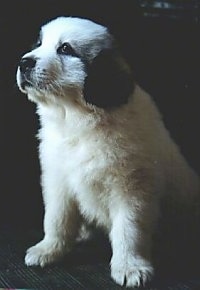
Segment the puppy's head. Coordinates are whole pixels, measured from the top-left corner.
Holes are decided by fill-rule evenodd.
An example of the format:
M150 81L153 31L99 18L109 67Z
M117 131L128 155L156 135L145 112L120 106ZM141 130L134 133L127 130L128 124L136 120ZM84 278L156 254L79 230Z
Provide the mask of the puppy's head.
M38 41L34 49L23 56L19 64L17 71L17 83L21 91L27 94L30 99L37 103L58 103L56 104L78 103L84 105L91 104L103 108L115 107L127 102L128 98L132 91L133 87L132 75L128 66L119 54L114 40L112 36L106 28L89 20L72 17L60 17L42 26Z

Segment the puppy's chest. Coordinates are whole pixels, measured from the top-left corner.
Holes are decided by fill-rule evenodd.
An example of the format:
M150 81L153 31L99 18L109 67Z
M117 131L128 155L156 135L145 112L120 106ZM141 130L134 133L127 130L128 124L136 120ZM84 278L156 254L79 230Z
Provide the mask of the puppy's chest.
M61 171L61 174L67 171L67 175L74 174L78 173L78 169L82 170L83 172L87 172L97 156L94 152L95 151L94 146L90 140L85 136L75 136L77 135L63 136L59 132L53 131L45 132L42 137L41 144L42 158L46 159L47 164L52 161L57 169Z
M107 165L108 161L105 152L102 147L106 148L104 143L95 136L90 136L86 134L76 136L75 134L63 137L58 131L53 131L52 129L41 132L40 157L43 164L43 168L55 173L55 176L59 176L63 182L63 186L66 186L75 196L81 205L83 211L87 211L87 207L92 211L97 212L100 207L104 208L105 198L103 193L104 191L104 184Z
M108 224L108 212L107 208L108 202L108 196L106 195L105 180L106 169L108 161L106 157L105 150L102 149L103 143L95 137L87 135L77 136L73 135L69 136L65 136L65 138L60 134L51 130L50 134L46 132L43 135L40 148L41 152L40 156L45 167L46 166L56 172L55 176L60 176L63 181L64 185L76 199L84 216L91 221L95 221L102 225Z

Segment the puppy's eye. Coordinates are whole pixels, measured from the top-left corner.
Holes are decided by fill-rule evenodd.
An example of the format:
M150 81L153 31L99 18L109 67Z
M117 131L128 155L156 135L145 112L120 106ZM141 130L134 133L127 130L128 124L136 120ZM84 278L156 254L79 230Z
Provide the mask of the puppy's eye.
M68 43L64 43L57 49L57 53L60 54L75 56L77 56L76 52L74 50L70 44Z

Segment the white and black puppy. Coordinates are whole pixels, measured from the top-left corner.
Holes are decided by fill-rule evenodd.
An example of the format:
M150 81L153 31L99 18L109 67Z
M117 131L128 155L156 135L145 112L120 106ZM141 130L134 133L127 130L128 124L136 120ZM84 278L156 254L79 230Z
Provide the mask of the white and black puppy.
M60 17L42 26L37 46L33 50L25 54L21 60L17 72L17 82L20 90L36 103L41 125L38 135L40 141L39 154L42 172L41 179L45 209L44 226L45 235L43 240L28 250L25 259L25 264L43 266L57 260L70 250L79 235L83 224L92 223L102 228L107 232L112 245L111 276L119 285L138 286L151 277L154 271L151 258L152 238L163 209L170 211L170 205L181 204L181 209L177 213L184 214L184 208L192 210L198 198L199 190L199 179L188 165L165 128L160 115L151 97L134 82L131 70L119 52L115 40L106 28L89 20L72 17Z

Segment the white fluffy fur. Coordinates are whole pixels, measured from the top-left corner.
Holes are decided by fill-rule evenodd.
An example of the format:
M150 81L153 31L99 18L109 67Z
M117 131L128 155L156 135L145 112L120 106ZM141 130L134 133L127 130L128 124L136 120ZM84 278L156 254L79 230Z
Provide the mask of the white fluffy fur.
M17 74L17 81L20 88L32 100L37 103L37 112L40 118L41 128L38 135L40 142L39 153L42 171L42 186L45 209L44 228L45 235L43 240L28 250L25 259L27 265L45 265L55 261L72 247L83 222L93 223L105 229L109 236L111 242L113 254L111 261L111 276L118 284L123 285L126 280L126 286L139 286L152 276L154 270L151 259L152 236L156 227L161 211L161 203L165 202L174 206L180 202L183 212L184 206L192 208L199 192L199 180L180 153L164 126L160 115L150 96L136 84L128 103L112 110L104 110L85 102L82 91L86 74L82 60L70 56L58 57L56 51L59 43L71 42L77 49L87 47L87 53L90 62L99 53L102 48L109 48L112 44L112 38L107 29L88 20L66 17L62 17L50 22L42 28L42 45L25 55L25 57L37 57L37 63L31 81L31 86L22 87L22 78L19 68Z

